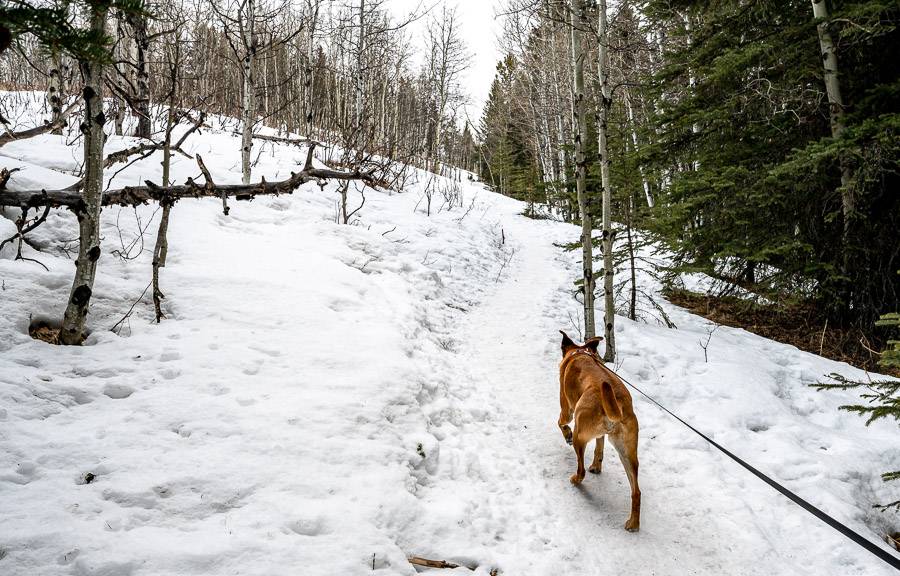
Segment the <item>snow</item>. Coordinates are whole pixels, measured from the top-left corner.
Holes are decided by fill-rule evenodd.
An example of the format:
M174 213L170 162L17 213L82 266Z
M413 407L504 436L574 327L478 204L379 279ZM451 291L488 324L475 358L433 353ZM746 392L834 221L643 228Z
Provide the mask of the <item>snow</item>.
M890 568L783 498L635 393L635 409L641 425L642 532L624 531L630 500L625 472L608 446L603 473L573 488L574 455L557 429L559 328L573 335L580 305L572 296L579 255L557 247L578 238L576 226L521 217L524 206L461 177L462 206L424 214L425 173L418 173L403 192L365 190L366 203L354 225L335 224L336 185L307 184L291 196L232 203L230 216L223 216L219 200L183 200L171 212L169 264L160 272L167 319L156 325L148 293L117 335L109 331L148 286L157 207L104 210L103 250L89 323L93 331L83 347L54 347L28 337L29 317L61 317L74 269L60 242L75 237L75 218L59 211L33 234L41 253L26 245L23 254L48 266L15 260L11 245L0 256L0 574L12 575L416 574L405 557L415 555L475 566L481 576L496 568L503 574L774 574L887 575ZM726 326L712 335L707 363L697 340L707 338L708 321L664 302L678 330L616 318L620 373L675 412L805 498L877 543L900 524L898 513L873 511L872 504L896 499L897 486L880 482L881 471L900 468L899 428L885 421L870 425L836 407L855 400L853 393L817 392L806 386L833 371L860 378L859 370ZM72 137L47 135L0 147L0 166L27 168L12 175L10 187L58 187L73 182L80 158ZM217 182L239 182L239 139L228 131L207 130L188 139L186 152L201 154ZM282 179L305 158L301 149L268 143L261 147L253 178ZM159 177L159 154L115 175L116 186ZM173 180L200 175L193 159L174 157ZM17 210L0 219L0 238L11 236ZM129 146L130 138L109 137L108 152ZM135 241L128 259L115 257ZM351 185L351 206L362 199ZM150 226L142 244L137 230Z

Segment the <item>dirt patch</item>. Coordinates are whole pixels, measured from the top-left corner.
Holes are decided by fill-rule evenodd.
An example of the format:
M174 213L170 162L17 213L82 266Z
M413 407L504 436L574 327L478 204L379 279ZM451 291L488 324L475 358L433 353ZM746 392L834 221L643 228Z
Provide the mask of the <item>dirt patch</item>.
M843 328L830 326L815 307L807 304L775 305L765 305L734 297L718 297L682 290L669 290L663 295L672 303L722 325L741 328L767 338L832 359L845 362L861 369L900 377L900 370L891 370L878 366L879 355L875 352L884 348L888 335L884 329L878 333L865 333L855 328Z
M50 344L59 344L59 337L60 327L52 324L46 321L34 321L29 326L28 332L32 338L46 342Z

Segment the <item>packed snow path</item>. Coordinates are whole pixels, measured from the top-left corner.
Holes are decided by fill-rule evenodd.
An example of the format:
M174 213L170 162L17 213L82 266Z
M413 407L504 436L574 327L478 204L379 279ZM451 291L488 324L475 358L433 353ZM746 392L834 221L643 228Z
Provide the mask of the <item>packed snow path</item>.
M117 336L108 331L144 290L149 280L149 246L128 261L110 254L136 237L135 212L116 209L103 211L104 250L89 320L94 331L84 347L55 348L27 336L29 315L59 318L71 283L72 261L59 246L75 227L70 213L55 213L31 238L45 250L24 249L51 269L12 260L12 246L0 255L0 575L174 576L412 574L407 555L446 559L509 575L728 574L888 575L887 567L753 478L647 402L634 398L641 429L642 524L638 534L624 532L630 496L624 472L609 444L602 473L573 488L574 454L557 429L559 328L577 334L572 280L579 275L578 255L557 246L578 239L576 226L521 217L524 205L462 180L454 209L445 210L438 196L429 217L422 200L429 176L419 172L402 194L370 190L356 226L334 224L335 186L306 185L294 195L235 204L228 218L215 201L184 201L172 212L169 261L162 278L169 318L157 326L145 300ZM716 331L706 363L697 339L706 337L707 321L667 305L678 330L618 318L619 370L676 412L807 499L874 540L898 525L898 514L872 511L871 504L897 498L878 473L900 467L897 426L882 422L865 429L861 418L836 411L854 395L816 392L806 386L832 371L860 378L857 370L732 328ZM9 186L68 185L79 158L63 137L46 136L4 146L0 166L21 166ZM201 152L217 182L238 182L232 135L211 131L190 141L189 152ZM266 145L254 172L274 181L303 160L302 150ZM119 174L119 184L146 179L160 170L154 156ZM194 163L178 157L172 170L177 181L196 174ZM154 215L154 206L137 210L143 227ZM0 217L0 238L15 231L10 220ZM129 139L110 137L109 149L125 147ZM439 178L443 192L453 192L454 183Z
M641 483L643 494L642 532L633 535L623 530L630 503L629 482L615 452L607 442L602 475L589 474L581 488L567 482L576 465L572 449L565 445L557 426L558 394L559 327L574 331L567 314L572 311L572 281L578 271L572 254L565 254L555 245L572 240L573 232L551 223L520 218L505 221L507 233L516 246L516 257L507 276L465 323L466 352L461 357L495 401L494 429L485 429L497 478L487 479L486 493L497 493L510 508L500 514L507 517L511 534L504 536L507 567L515 573L619 574L627 568L642 574L807 574L887 573L891 571L748 474L642 398L634 398L641 424ZM634 324L620 318L620 349L627 359L620 369L636 381L660 380L677 363L676 395L690 404L691 375L708 373L694 339L672 332L669 344L680 352L661 350L659 337L672 331ZM696 402L709 405L694 407L692 421L709 430L716 426L706 418L717 419L716 404L731 397L725 382L719 399L700 390ZM672 310L682 330L702 329L703 319ZM731 338L761 345L763 340L739 330L729 330ZM788 466L797 465L800 454L783 454ZM773 362L778 366L791 362L787 356L776 356ZM764 344L756 363L767 363ZM762 421L747 427L766 428Z

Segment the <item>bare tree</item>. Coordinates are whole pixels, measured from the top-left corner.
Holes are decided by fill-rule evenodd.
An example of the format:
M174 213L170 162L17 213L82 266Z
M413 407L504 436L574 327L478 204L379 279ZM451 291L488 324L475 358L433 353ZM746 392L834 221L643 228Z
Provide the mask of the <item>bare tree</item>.
M432 17L427 26L426 47L428 62L428 80L434 100L434 136L432 146L432 170L439 175L441 170L443 136L445 128L445 116L462 103L462 92L459 84L461 75L469 63L470 58L459 30L458 14L455 7L451 8L444 4L439 16Z
M598 41L599 45L598 58L598 73L600 81L600 98L598 134L602 190L602 236L604 271L604 295L605 299L604 322L604 332L605 342L604 361L613 362L616 354L614 324L615 318L614 272L613 253L614 234L611 224L611 193L610 166L607 137L609 112L612 104L612 99L609 78L610 61L608 51L609 36L607 22L607 0L599 0L598 13Z
M584 315L584 339L595 337L593 252L592 239L592 220L589 209L586 185L586 175L585 138L587 134L587 124L584 73L584 64L586 53L583 47L584 30L589 30L587 0L573 0L573 7L571 29L571 63L573 70L573 113L577 198L581 222L583 311Z
M104 80L104 66L102 60L80 62L85 85L82 91L84 103L84 121L82 125L84 140L84 183L81 198L84 208L79 214L79 249L74 280L59 335L59 342L63 344L80 344L85 336L85 325L95 278L97 263L101 255L100 242L100 215L104 160L103 156L105 116L103 110ZM108 9L106 3L97 3L90 6L88 16L92 33L104 34Z

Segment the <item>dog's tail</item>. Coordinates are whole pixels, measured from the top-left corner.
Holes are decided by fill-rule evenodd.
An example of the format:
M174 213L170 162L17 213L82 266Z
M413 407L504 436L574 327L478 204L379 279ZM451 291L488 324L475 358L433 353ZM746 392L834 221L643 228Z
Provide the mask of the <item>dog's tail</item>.
M608 419L614 422L622 421L623 416L621 408L615 396L614 392L610 383L604 380L601 385L600 393L602 406L605 414Z

